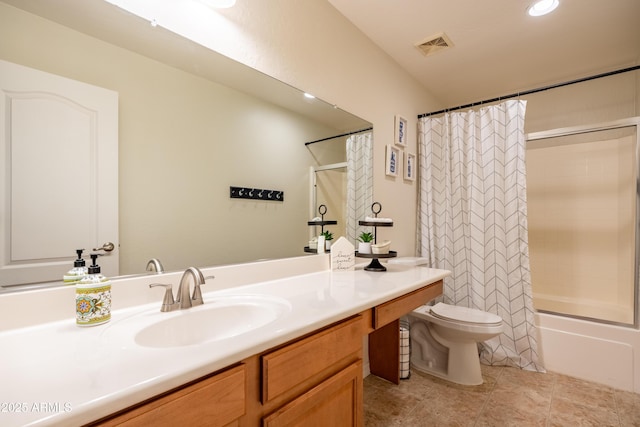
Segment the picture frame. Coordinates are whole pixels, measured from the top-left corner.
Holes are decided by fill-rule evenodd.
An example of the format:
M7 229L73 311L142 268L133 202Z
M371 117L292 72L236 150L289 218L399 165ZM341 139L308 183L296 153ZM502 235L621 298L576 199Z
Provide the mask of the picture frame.
M398 170L400 166L401 159L400 156L400 150L392 145L386 145L386 158L385 171L387 176L391 176L395 177L398 176Z
M404 155L404 179L410 181L415 181L417 170L416 154L406 152Z
M400 115L396 115L395 118L394 134L395 132L394 143L399 146L404 147L408 146L407 145L407 119Z

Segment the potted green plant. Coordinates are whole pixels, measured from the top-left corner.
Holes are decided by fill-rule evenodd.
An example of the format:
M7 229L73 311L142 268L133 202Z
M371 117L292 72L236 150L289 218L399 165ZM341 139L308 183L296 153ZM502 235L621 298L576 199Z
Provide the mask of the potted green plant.
M358 247L358 252L362 254L371 254L371 246L373 239L373 234L369 232L363 232L359 235L358 240L359 240Z
M326 230L321 233L321 235L325 237L325 244L326 250L330 250L331 244L331 240L333 240L333 235L330 231Z

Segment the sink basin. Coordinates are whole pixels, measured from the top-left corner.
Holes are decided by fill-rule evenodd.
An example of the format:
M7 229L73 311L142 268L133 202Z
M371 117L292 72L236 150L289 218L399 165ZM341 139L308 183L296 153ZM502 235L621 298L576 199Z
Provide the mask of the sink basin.
M219 297L206 300L204 304L193 308L166 313L160 313L159 308L152 313L147 312L139 315L135 315L117 322L117 332L129 335L133 334L135 343L141 347L162 348L177 347L202 344L231 338L261 328L276 320L283 314L290 310L290 303L284 299L265 296L244 295Z

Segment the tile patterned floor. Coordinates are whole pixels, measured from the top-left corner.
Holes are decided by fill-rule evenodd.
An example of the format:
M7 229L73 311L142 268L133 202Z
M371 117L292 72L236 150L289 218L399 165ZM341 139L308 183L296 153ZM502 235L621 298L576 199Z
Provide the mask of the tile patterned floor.
M479 386L459 386L413 370L410 379L401 381L397 386L372 375L364 379L365 427L472 426L476 427L501 426L525 427L532 426L550 427L589 426L599 427L610 426L640 426L640 394L622 391L555 373L541 374L508 367L491 367L482 365L482 370L485 383Z

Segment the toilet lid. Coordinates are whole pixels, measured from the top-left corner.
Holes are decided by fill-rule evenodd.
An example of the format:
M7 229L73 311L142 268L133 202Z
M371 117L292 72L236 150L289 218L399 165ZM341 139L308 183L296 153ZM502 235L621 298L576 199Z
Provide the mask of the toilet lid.
M499 325L502 321L501 317L492 313L470 308L459 306L450 305L442 303L438 303L432 307L430 311L432 315L443 319L469 323L488 325Z

